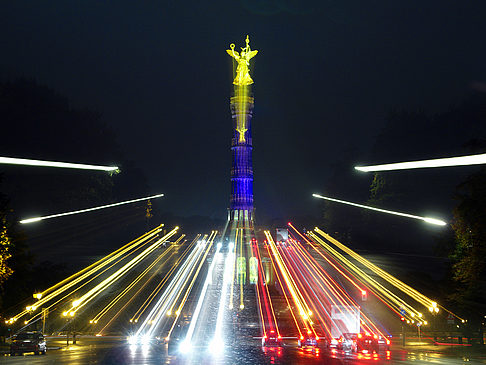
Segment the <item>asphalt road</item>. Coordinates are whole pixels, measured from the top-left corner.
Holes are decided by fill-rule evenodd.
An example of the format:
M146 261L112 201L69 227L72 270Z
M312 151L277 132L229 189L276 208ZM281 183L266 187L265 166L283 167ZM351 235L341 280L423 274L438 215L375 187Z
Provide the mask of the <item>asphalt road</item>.
M257 341L249 340L231 348L226 348L222 354L216 356L209 354L205 348L194 348L190 355L169 356L166 345L138 346L130 346L122 338L81 338L76 346L65 347L65 341L52 339L48 342L49 350L46 356L29 354L12 357L8 355L0 356L0 364L64 364L68 365L91 364L121 365L128 364L241 364L328 364L332 365L343 364L446 364L454 365L461 364L486 364L486 349L483 355L476 349L469 354L465 351L455 355L439 349L435 351L427 350L393 348L388 358L385 353L369 357L361 355L347 354L339 352L333 353L326 350L314 351L304 351L296 348L291 342L280 350L268 350L264 352Z

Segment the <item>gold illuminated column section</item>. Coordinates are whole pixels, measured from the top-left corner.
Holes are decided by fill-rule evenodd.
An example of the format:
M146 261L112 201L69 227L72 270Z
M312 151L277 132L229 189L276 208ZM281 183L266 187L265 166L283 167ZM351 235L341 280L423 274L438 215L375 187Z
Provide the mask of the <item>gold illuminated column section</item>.
M254 99L251 94L251 87L253 81L249 73L249 61L257 54L257 50L252 51L249 45L249 38L247 35L246 42L246 46L241 48L240 52L235 51L235 45L231 43L230 48L227 52L237 63L235 80L233 81L234 89L234 93L230 100L230 107L232 115L233 127L233 135L231 147L232 151L231 188L231 193L229 213L229 220L236 223L240 227L248 226L253 229L254 214L253 199L253 183L252 150L251 121L254 103Z

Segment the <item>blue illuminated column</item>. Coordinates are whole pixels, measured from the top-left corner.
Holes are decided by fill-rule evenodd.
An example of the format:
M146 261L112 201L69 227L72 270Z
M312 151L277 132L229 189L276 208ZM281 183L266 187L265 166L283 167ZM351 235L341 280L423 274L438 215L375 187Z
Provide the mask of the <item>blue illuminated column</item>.
M231 193L229 215L229 219L234 222L241 222L242 227L244 222L248 222L249 226L253 227L254 214L253 199L253 180L251 120L254 103L254 99L251 95L251 85L234 85L234 95L230 99L230 105L233 123L233 135L231 147L232 151L231 188Z

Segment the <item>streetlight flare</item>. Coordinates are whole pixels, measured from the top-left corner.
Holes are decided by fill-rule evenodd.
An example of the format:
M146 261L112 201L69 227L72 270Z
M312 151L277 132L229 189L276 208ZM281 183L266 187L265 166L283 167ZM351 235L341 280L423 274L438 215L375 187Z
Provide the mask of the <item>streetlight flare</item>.
M113 166L91 165L87 164L71 163L51 161L29 159L17 158L4 157L0 157L0 164L21 165L32 166L45 167L68 168L72 169L95 170L100 171L115 172L120 170L117 166Z
M486 164L486 154L478 154L476 155L472 155L456 157L435 159L424 160L405 162L365 166L355 166L355 169L364 172L369 172L386 171L410 169L443 167L454 166L461 166L482 164Z
M132 203L140 201L158 198L164 196L164 194L158 194L152 196L141 198L110 204L101 206L84 209L75 211L67 212L51 215L26 219L20 221L21 224L26 224L48 219L65 216L88 212L121 205ZM178 229L178 227L175 228Z
M318 194L312 194L314 197L322 199L340 203L349 205L361 208L372 210L384 213L416 219L421 220L427 223L436 225L443 226L447 225L447 223L441 220L435 218L427 217L423 217L415 215L393 211L373 207L346 201L345 201L323 196Z

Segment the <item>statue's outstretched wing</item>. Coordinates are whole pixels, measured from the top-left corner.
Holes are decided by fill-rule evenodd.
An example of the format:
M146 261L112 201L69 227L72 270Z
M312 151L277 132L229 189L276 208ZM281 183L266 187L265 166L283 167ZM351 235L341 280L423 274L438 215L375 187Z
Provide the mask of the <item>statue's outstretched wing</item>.
M258 52L258 50L252 50L254 51L249 51L251 52L247 53L247 60L248 60L254 57Z
M235 58L237 60L239 59L239 55L237 51L231 50L226 50L226 51L230 56Z

